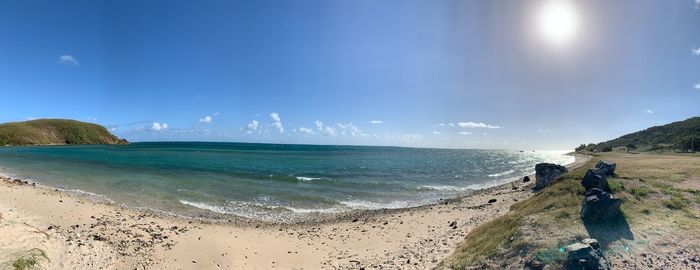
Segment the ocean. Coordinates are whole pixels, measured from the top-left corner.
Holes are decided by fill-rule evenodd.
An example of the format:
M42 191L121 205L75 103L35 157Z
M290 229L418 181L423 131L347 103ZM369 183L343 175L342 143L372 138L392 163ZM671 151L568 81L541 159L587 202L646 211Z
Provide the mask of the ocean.
M572 156L565 155L565 151L469 150L360 146L338 146L234 143L183 142L147 142L119 145L0 147L0 173L72 192L82 193L138 208L146 208L189 216L198 216L210 214L231 215L266 221L290 221L302 219L312 213L334 213L357 209L399 208L423 205L443 199L466 195L473 191L508 182L534 172L534 165L542 161L568 165L575 160Z

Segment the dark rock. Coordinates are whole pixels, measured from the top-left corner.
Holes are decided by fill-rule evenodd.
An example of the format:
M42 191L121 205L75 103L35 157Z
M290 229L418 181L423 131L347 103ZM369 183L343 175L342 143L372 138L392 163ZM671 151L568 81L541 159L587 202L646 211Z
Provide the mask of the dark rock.
M593 188L597 188L603 190L607 192L611 192L608 183L606 175L598 169L589 169L586 173L584 177L581 181L581 184L585 189L587 191Z
M489 204L497 202L497 199L490 199L488 202Z
M614 198L614 196L598 188L592 188L584 193L584 198L580 216L585 221L597 223L604 221L610 220L618 216L620 212L620 206L622 203L621 199Z
M352 221L352 222L356 222L360 220L356 218L355 217Z
M595 239L591 238L587 238L582 240L581 239L581 243L590 245L593 248L597 250L600 249L600 245L598 241Z
M522 180L524 182L529 182L530 180L529 176L525 176Z
M536 180L534 189L539 190L550 185L555 181L561 178L567 171L566 167L560 165L549 163L540 163L535 166L536 173L535 176Z
M566 259L564 268L572 270L590 270L588 269L605 270L610 269L610 266L598 244L597 240L593 239L584 239L579 243L575 243L565 247Z
M595 167L597 169L602 173L607 176L613 176L616 167L616 163L609 161L607 161L599 160Z

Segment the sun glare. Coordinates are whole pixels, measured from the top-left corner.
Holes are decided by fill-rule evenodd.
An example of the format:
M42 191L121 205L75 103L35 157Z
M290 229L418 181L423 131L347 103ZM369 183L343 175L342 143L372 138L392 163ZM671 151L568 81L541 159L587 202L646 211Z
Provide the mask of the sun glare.
M568 43L573 39L574 39L579 27L579 20L576 8L572 3L566 0L550 0L544 4L539 12L537 26L540 33L547 41L556 45L562 45Z

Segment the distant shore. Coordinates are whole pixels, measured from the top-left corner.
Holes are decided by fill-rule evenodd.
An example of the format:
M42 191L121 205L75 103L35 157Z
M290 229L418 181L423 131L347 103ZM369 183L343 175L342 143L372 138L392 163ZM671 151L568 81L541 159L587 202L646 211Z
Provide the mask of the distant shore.
M472 228L507 212L511 204L532 195L531 186L534 182L534 176L531 182L525 184L520 180L477 191L469 195L432 204L408 208L373 210L357 210L332 214L313 215L303 221L291 224L259 221L243 218L214 217L210 218L192 218L146 209L133 209L115 203L95 200L89 196L66 192L49 187L3 178L0 182L0 226L0 234L12 236L0 240L0 258L0 264L31 253L35 248L43 251L50 260L36 258L48 269L99 267L118 269L148 268L165 269L263 269L276 268L331 269L335 268L386 267L417 269L431 268L450 255L457 245ZM575 154L576 161L567 167L574 168L583 165L591 157Z

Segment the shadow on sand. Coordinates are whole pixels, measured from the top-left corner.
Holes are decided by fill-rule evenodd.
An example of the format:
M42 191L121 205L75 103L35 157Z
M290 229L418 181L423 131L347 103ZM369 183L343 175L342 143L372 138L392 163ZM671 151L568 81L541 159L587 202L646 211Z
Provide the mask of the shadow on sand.
M634 236L630 229L629 225L622 213L616 217L606 222L596 223L588 222L584 220L583 223L588 233L591 238L597 239L602 246L607 246L611 243L618 240L623 239L630 240L634 240Z

